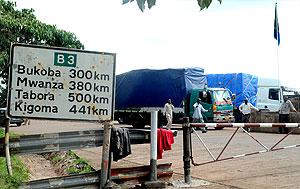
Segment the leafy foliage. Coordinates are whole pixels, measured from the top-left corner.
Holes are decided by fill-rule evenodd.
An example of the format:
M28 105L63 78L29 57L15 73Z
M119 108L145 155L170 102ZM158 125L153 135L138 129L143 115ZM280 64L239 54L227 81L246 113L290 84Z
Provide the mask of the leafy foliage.
M196 0L198 1L198 5L199 5L201 10L202 10L209 7L212 1L213 0ZM221 3L222 3L222 0L217 0Z
M138 6L142 12L145 10L145 3L147 2L149 10L152 6L154 6L156 2L156 0L136 0ZM213 0L197 0L198 4L200 8L200 10L202 10L209 7L212 1ZM135 0L123 0L123 4L126 4L130 2L132 2ZM223 1L221 0L217 0L221 3Z
M22 43L40 45L54 46L71 48L84 49L83 45L76 37L74 33L69 32L59 29L54 25L50 25L43 23L37 19L34 13L34 9L28 9L16 10L16 3L4 0L0 0L0 77L1 81L4 86L0 86L0 106L2 107L6 105L6 98L7 90L5 86L6 84L7 86L8 70L9 52L11 43Z
M0 130L0 138L4 137L5 133L4 135L4 131L1 127Z

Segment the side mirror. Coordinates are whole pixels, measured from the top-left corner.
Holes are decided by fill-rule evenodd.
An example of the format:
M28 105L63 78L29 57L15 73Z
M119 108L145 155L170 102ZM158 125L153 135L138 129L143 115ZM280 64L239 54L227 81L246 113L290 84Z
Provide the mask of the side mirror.
M231 99L234 100L236 99L236 95L234 94L232 94Z

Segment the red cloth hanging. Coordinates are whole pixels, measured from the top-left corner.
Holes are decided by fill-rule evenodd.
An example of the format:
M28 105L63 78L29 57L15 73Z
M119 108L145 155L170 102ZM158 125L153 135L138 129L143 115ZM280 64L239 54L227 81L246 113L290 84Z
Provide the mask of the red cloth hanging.
M157 131L157 159L162 159L163 150L164 151L173 149L172 148L172 144L174 143L174 139L173 132L170 130L169 130L158 128Z

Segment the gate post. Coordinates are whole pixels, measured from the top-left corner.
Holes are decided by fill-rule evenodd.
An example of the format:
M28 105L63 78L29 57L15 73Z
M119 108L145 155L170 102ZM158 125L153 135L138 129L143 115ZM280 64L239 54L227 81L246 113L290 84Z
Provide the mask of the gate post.
M109 169L109 151L110 143L111 127L113 126L112 122L104 122L104 130L103 137L102 154L101 170L100 181L100 189L104 188L106 184L108 176L108 171L109 173L108 167Z
M183 152L184 170L184 179L185 183L190 184L191 182L190 165L190 161L191 151L190 153L191 145L191 130L189 122L189 118L188 117L184 117L183 120L183 126L182 124L183 130Z
M151 155L150 162L150 181L157 181L157 128L158 112L156 111L152 111L151 114L151 150L150 157Z

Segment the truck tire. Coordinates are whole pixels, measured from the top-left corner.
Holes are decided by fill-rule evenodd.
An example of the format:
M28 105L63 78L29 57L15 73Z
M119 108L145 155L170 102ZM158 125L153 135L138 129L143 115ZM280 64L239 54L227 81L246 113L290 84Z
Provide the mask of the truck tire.
M134 121L136 122L132 123L133 128L138 129L144 129L145 128L145 124L144 123L139 121Z
M134 114L130 116L131 121L131 125L134 127L132 128L141 129L145 128L145 121L142 115L140 114Z

